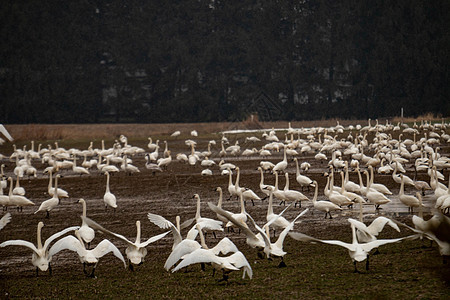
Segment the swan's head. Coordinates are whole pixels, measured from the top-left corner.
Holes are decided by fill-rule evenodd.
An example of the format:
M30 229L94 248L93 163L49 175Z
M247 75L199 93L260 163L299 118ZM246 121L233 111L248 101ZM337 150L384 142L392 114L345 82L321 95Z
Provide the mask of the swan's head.
M81 198L76 202L81 203L83 203L81 204L85 203L85 200L82 198Z
M215 191L220 192L222 191L222 188L221 187L217 187L215 190Z
M38 229L41 230L42 228L43 226L44 228L44 224L41 220L38 224Z

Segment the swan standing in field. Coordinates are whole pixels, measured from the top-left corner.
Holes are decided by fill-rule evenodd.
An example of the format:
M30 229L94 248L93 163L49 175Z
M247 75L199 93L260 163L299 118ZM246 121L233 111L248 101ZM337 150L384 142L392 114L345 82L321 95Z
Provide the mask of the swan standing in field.
M331 220L332 217L331 214L331 211L340 210L342 210L342 208L335 204L329 201L322 200L318 201L317 199L318 195L318 185L317 181L314 181L315 189L315 191L314 196L312 200L314 208L323 212L325 212L325 218L329 215Z
M195 218L196 224L199 224L201 229L207 231L212 231L215 237L215 231L223 231L222 224L222 222L220 221L208 218L201 217L200 211L201 209L201 204L200 197L197 193L193 197L196 201L197 205Z
M303 191L303 187L305 187L305 186L309 189L310 186L313 186L313 181L307 176L301 174L300 171L297 158L294 158L294 160L296 164L296 180L300 185L302 187L302 191Z
M46 218L49 218L49 212L53 209L58 205L59 205L60 201L59 196L58 198L58 193L55 193L53 197L49 199L42 202L37 211L34 212L34 215L35 214L42 211L46 211ZM58 185L58 179L60 176L59 174L55 176L55 188L57 191Z
M49 177L48 192L50 196L54 196L55 191L57 191L58 197L61 198L67 198L69 197L68 192L60 188L55 189L52 185L53 178L52 175L53 174L52 170L49 170Z
M126 266L125 260L122 255L115 245L106 239L99 243L94 249L90 250L86 249L83 241L80 236L78 230L75 230L75 237L70 235L63 238L57 241L52 247L49 252L49 256L53 256L59 252L67 249L73 251L77 252L80 260L83 264L83 272L87 275L86 269L86 265L93 265L92 271L89 277L95 278L94 273L100 258L109 253L109 252L113 252L114 255L123 262L125 268Z
M301 201L309 201L309 200L305 195L300 192L295 190L289 189L289 173L286 172L285 175L286 183L283 191L285 199L290 202L294 202L294 206L295 208L298 203L300 208L301 206Z
M15 195L12 193L13 189L13 180L10 176L8 179L10 185L9 196L9 206L17 206L18 210L22 211L24 205L25 206L31 206L35 205L32 201L27 198L23 196L17 195Z
M110 180L110 176L109 172L105 172L106 177L107 177L105 194L104 195L103 199L105 204L105 211L106 211L108 206L111 206L115 210L117 207L116 200L116 196L112 193L110 191L110 184L109 186Z
M413 212L413 208L415 207L419 207L420 204L419 199L411 195L406 195L404 191L405 179L403 175L404 174L400 174L401 182L401 184L399 192L399 199L404 205L408 206L408 212L414 213Z
M79 174L80 176L84 174L90 175L90 172L85 168L81 166L77 166L76 164L76 161L77 159L75 154L73 158L73 163L72 170L75 174Z
M256 168L260 171L260 175L261 177L259 186L261 191L266 195L265 197L260 200L264 200L270 196L270 189L272 189L272 191L275 187L271 185L264 184L264 178L263 169L260 167Z
M15 186L13 190L13 194L16 195L25 196L26 193L24 188L20 186L20 176L17 176L16 178L16 182Z
M350 258L352 259L354 266L354 273L360 273L357 269L357 262L361 262L366 260L366 270L369 270L369 254L372 249L377 248L383 245L391 243L396 243L406 239L413 239L417 237L416 235L393 239L378 239L374 241L363 243L358 242L355 225L352 221L349 221L351 225L352 233L352 243L348 243L337 240L322 240L308 236L304 234L296 232L290 233L290 236L295 239L305 242L317 242L334 245L340 246L345 248L348 250Z
M385 185L377 183L374 183L374 176L373 167L369 165L368 168L370 172L370 182L371 182L370 186L371 188L376 190L381 193L388 195L392 195L392 193Z
M133 271L134 269L133 265L141 265L144 261L145 256L147 255L147 251L146 247L150 244L159 240L168 234L170 231L154 236L150 238L145 242L141 242L141 225L140 220L136 221L136 226L137 230L135 242L131 241L122 235L112 232L106 229L94 221L88 218L82 218L86 223L93 228L105 234L115 237L119 239L127 245L126 251L125 250L129 265L129 269Z
M9 212L5 214L0 220L0 230L1 230L10 222L11 218L11 214Z
M254 207L254 200L261 200L261 198L252 190L248 188L241 187L239 186L240 174L240 168L236 166L237 176L235 184L235 190L239 198L242 194L244 202L247 200L251 200Z
M37 242L36 246L30 242L22 240L12 240L6 241L0 244L0 247L11 246L24 246L29 248L33 251L32 258L32 263L36 268L36 276L38 276L39 270L46 272L48 269L51 275L51 268L50 263L52 258L52 254L50 254L48 249L50 244L52 241L69 232L75 230L79 228L78 226L70 227L56 233L49 237L42 246L41 234L41 230L44 225L44 222L39 222L37 228Z
M391 200L387 198L384 194L376 190L372 189L371 188L372 182L370 178L369 180L369 174L367 170L365 170L364 173L366 176L367 180L367 184L366 188L361 188L361 192L365 195L369 202L370 202L375 205L375 209L378 210L381 204L382 205L391 202Z
M272 172L274 173L280 171L284 172L288 165L286 154L286 147L284 147L284 156L283 160L279 162L273 167Z
M85 221L87 208L86 207L86 201L82 198L77 201L82 204L82 214L81 218L82 220L82 224L79 230L80 235L84 242L87 243L87 247L89 250L90 246L90 242L94 239L95 235L95 231L91 228L89 226Z

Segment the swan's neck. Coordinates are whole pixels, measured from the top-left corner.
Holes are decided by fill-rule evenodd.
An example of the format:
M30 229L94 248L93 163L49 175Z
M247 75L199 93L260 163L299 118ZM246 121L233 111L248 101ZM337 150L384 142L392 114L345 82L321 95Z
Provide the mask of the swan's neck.
M17 176L16 183L15 187L20 187L19 180L19 176Z
M180 216L176 216L176 227L179 233L180 232L181 232L180 220Z
M107 177L106 188L106 193L109 193L110 191L109 183L110 179L110 177L109 173L106 173Z
M286 180L285 186L284 190L286 191L289 190L289 177L287 172L285 176Z
M300 174L299 166L298 161L297 159L295 160L296 164L296 176L298 177Z
M275 172L275 190L278 190L278 174L279 173Z
M401 182L400 190L399 194L401 195L404 195L404 179L402 175Z
M200 198L198 195L196 196L197 202L196 215L196 219L197 219L201 218L200 211Z
M10 187L9 192L9 197L10 197L14 194L12 193L13 191L13 187L11 186L13 186L12 182L12 178L10 176L8 179Z
M314 202L312 203L316 203L318 195L318 184L319 183L315 182L315 191L314 196L312 201Z
M241 193L240 196L241 212L241 214L245 214L246 213L245 209L245 205L243 197L243 193Z
M58 189L58 178L56 175L55 180L55 186L53 198L57 198L58 200L58 191L57 193Z
M273 214L273 193L271 190L269 196L268 212L267 214L269 215Z
M218 205L217 205L220 209L222 206L223 198L223 194L221 189L219 189L219 196Z
M260 173L261 177L260 181L260 185L264 185L264 177L262 169L260 169Z
M339 173L341 174L341 193L345 193L346 192L345 189L345 185L344 174L343 172Z
M84 201L82 201L82 206L83 212L82 210L83 217L86 217L86 209L87 211L86 206L86 202Z
M235 185L237 190L238 186L239 188L240 173L240 169L237 168L237 175Z
M199 233L200 237L201 244L204 249L209 249L207 245L206 244L204 236L202 231L200 227L198 226L197 225L197 229Z
M41 232L42 226L43 226L41 222L40 222L37 227L37 247L38 249L42 249L42 247Z
M141 235L141 226L140 221L137 221L136 224L137 230L136 241L135 241L137 244L140 243Z

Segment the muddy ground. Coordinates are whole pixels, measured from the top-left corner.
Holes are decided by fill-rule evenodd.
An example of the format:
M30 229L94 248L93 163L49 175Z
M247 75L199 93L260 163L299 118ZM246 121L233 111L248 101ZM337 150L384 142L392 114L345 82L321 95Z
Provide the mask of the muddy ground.
M203 169L198 162L194 167L174 160L164 172L153 173L145 168L144 154L133 156L133 164L139 168L141 172L129 175L123 172L115 174L111 177L110 188L117 198L118 209L105 208L103 201L106 177L93 168L90 175L76 176L69 170L60 172L62 176L58 186L69 192L69 199L61 199L60 205L51 211L48 219L43 212L34 213L42 201L50 198L47 192L48 178L42 171L46 166L39 161L33 161L33 165L38 169L37 178L25 178L19 182L26 190L26 196L36 204L34 207L25 207L21 213L13 208L7 209L12 215L12 220L0 233L0 241L12 239L24 239L36 244L36 228L39 220L45 223L42 233L44 240L52 234L68 226L81 225L82 205L76 202L81 198L86 199L88 216L108 229L134 240L136 233L136 220L142 221L142 239L164 232L163 230L149 222L146 216L148 212L159 214L173 222L178 214L182 221L195 217L196 204L193 195L198 193L202 199L201 214L206 217L215 217L206 204L209 200L217 204L218 194L214 189L220 186L224 191L224 208L237 213L240 209L237 199L228 200L227 188L229 177L221 174L217 165L211 168L213 176L204 176L200 174ZM292 208L286 212L286 219L292 219L306 208L310 210L293 229L319 238L334 239L338 235L350 243L351 233L347 220L348 217L358 218L359 206L332 213L333 219L324 219L324 213L314 210L311 203L303 202L301 208ZM0 286L7 295L14 278L35 278L35 270L31 263L31 251L24 247L11 246L0 249ZM378 215L386 215L411 225L411 216L397 198L399 187L392 179L391 175L376 175L375 182L383 183L393 192L392 203L382 206L381 210L376 212L373 205L368 204L363 207L365 214L373 214L364 220L370 221ZM258 168L261 158L257 156L247 158L226 156L225 160L239 166L241 170L240 185L251 189L262 197L259 187L260 178ZM82 267L74 252L64 251L54 257L52 263L54 276L83 276ZM162 267L171 250L173 236L168 236L148 247L149 253L145 262L155 264L163 271ZM319 200L324 199L323 190L327 179L322 175L326 170L326 163L322 164L314 160L313 154L299 156L299 162L308 161L313 165L306 175L319 182ZM110 254L101 261L96 272L98 276L110 272L125 272L119 261ZM267 201L255 201L254 205L250 202L246 202L246 209L258 223L263 224L267 210ZM229 236L244 253L251 253L255 251L246 245L244 234L222 232L217 237ZM173 155L180 152L189 154L189 148L184 144L184 140L171 138L168 143ZM295 162L289 157L290 188L301 190L295 179ZM430 212L435 199L432 193L428 190L424 199L426 217ZM7 176L11 176L15 163L6 158L1 161L6 165L5 172ZM198 151L205 151L207 147L208 138L194 138L198 143ZM281 151L266 159L276 163L282 159ZM410 234L405 228L398 234L390 229L386 230L395 236L404 236ZM111 239L124 254L125 244L116 239ZM213 159L219 164L218 152L220 148L216 145L213 149ZM274 184L274 175L267 173L265 177L265 183ZM241 138L241 149L257 147L261 144L245 144ZM108 236L97 233L93 246ZM413 178L414 173L410 162L407 166L407 175ZM417 179L429 181L429 177L424 173L419 173ZM285 208L275 200L275 213ZM303 193L312 199L314 191L304 189ZM359 182L356 173L352 172L349 178L355 182ZM146 149L146 142L142 141L132 144ZM437 249L433 250L433 260L440 260ZM207 242L214 245L215 239L208 234ZM417 192L410 187L406 187L407 195ZM70 148L70 145L60 141L58 146ZM280 177L280 187L284 187L285 179ZM348 258L348 271L352 270L350 258ZM448 149L443 145L442 152L447 153ZM47 272L39 276L49 276ZM339 177L335 184L340 184ZM3 154L11 155L3 150ZM100 147L99 143L93 147Z

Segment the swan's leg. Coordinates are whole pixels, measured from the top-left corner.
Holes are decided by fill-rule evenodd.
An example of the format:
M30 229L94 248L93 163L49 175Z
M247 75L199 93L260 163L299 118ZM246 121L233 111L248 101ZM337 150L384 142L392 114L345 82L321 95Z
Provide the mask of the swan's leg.
M83 272L86 276L87 274L86 267L86 263L83 263Z
M255 200L251 199L252 205L255 206L254 201Z
M369 255L367 255L366 264L366 270L369 270Z
M129 265L129 269L130 271L134 271L134 267L131 262L132 261L128 260Z
M36 268L36 276L37 278L39 274L39 270L37 266Z
M354 273L360 273L357 269L356 261L357 260L353 261L354 267Z
M95 263L95 265L93 267L91 274L90 273L89 277L94 278L95 278L95 273L94 275L95 271L96 268L97 264L98 263Z
M48 267L50 276L52 276L52 268L50 263L49 262Z
M287 266L284 261L283 257L281 257L281 261L278 266L280 268L287 267Z
M201 270L204 271L205 271L205 263L201 263Z

